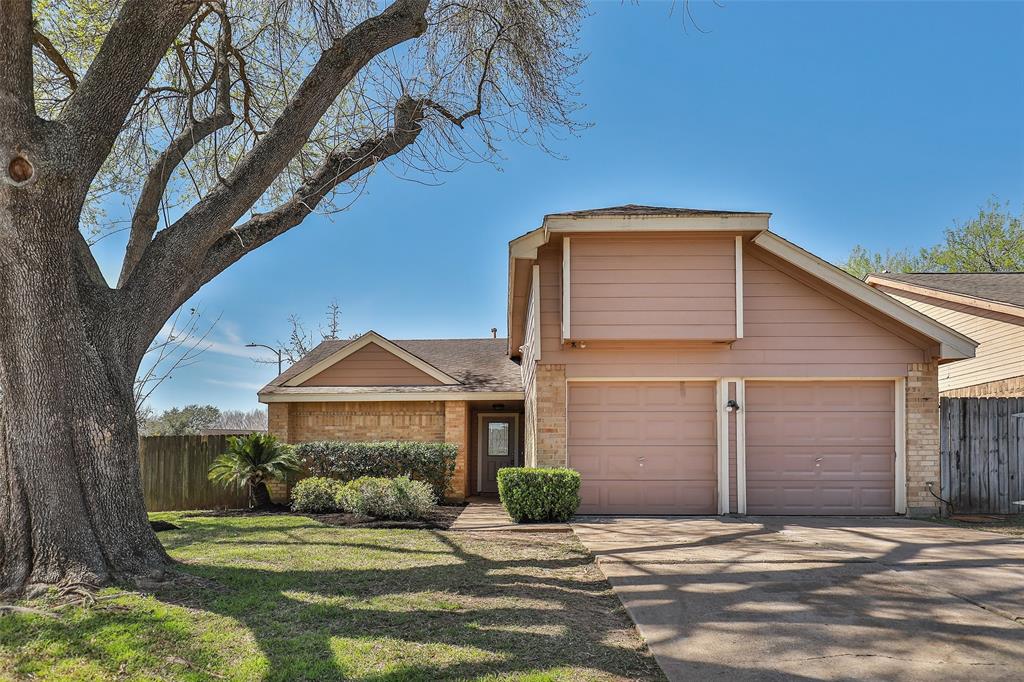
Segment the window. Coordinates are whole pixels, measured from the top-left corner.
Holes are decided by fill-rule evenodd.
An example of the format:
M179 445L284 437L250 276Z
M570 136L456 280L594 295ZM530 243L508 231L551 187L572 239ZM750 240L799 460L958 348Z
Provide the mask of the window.
M510 424L507 422L489 422L487 425L487 453L489 457L499 457L504 458L509 456L510 452Z

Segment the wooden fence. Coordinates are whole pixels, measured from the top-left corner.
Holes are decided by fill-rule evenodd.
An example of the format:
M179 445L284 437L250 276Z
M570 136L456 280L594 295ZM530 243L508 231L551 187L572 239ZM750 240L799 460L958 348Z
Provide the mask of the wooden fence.
M140 438L140 459L142 480L146 504L149 511L163 511L247 507L247 493L238 486L226 486L207 480L209 465L227 449L227 435L213 435L209 436L153 436Z
M1024 509L1012 502L1024 500L1024 398L942 398L940 402L941 428L940 455L943 497L951 502L955 512L992 513L1021 513Z

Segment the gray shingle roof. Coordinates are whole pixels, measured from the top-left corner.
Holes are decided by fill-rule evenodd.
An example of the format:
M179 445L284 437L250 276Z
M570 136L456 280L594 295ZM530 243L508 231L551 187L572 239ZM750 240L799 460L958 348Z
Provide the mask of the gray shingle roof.
M507 357L507 338L447 339L388 340L459 381L458 385L439 386L435 385L417 386L343 387L346 393L379 393L454 392L523 391L520 365ZM348 340L326 340L260 390L261 393L337 393L337 387L283 387L283 383L340 350L352 342Z
M682 208L650 206L644 205L628 204L626 205L573 211L549 214L545 217L557 216L574 217L623 216L693 216L705 215L709 216L722 215L770 215L763 212L751 212Z
M956 294L1024 307L1024 273L1015 272L1011 273L875 273L877 277Z

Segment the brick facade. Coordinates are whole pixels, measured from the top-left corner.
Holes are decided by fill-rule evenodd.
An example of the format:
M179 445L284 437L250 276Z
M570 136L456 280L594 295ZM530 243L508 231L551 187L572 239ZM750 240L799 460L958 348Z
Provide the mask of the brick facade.
M449 401L444 403L444 441L456 445L458 449L455 472L452 482L452 489L450 494L453 499L463 499L468 495L469 473L468 461L469 451L469 416L470 412L468 404L463 401Z
M909 516L929 516L939 511L939 501L928 492L927 483L934 482L934 490L938 491L941 473L939 457L940 433L938 380L938 367L935 361L928 363L917 363L909 365L906 383L906 453L907 475L907 507Z
M269 403L268 408L268 431L285 442L292 444L320 440L357 441L400 440L426 442L452 442L458 446L453 497L462 498L466 494L468 478L468 406L463 401L384 401L380 402L319 402ZM285 502L288 497L288 486L281 481L270 485L274 501Z
M991 398L1024 397L1024 375L1000 380L940 392L942 397L959 398Z
M566 467L567 456L566 374L564 364L539 364L536 368L535 431L536 435L535 450L535 466L546 467Z

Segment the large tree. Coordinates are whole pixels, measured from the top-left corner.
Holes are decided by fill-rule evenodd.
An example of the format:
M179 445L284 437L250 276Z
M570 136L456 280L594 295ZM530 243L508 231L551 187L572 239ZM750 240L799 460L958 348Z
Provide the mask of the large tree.
M0 15L0 343L0 593L31 593L45 585L162 579L170 561L148 525L139 478L133 384L141 361L167 320L205 284L237 260L302 222L309 214L349 202L372 169L385 162L398 175L453 169L466 160L490 158L503 140L518 139L545 145L544 131L575 129L572 79L581 57L575 51L583 0L397 0L389 4L366 0L3 0ZM131 198L125 255L116 283L104 279L89 245L94 236L116 229L116 200ZM351 195L330 203L339 190Z
M880 252L874 252L860 245L854 247L842 268L861 279L872 273L892 272L1012 272L1024 270L1024 212L1015 215L1008 203L1001 203L993 196L978 209L977 214L965 222L956 221L944 231L944 242L913 251L909 249Z

